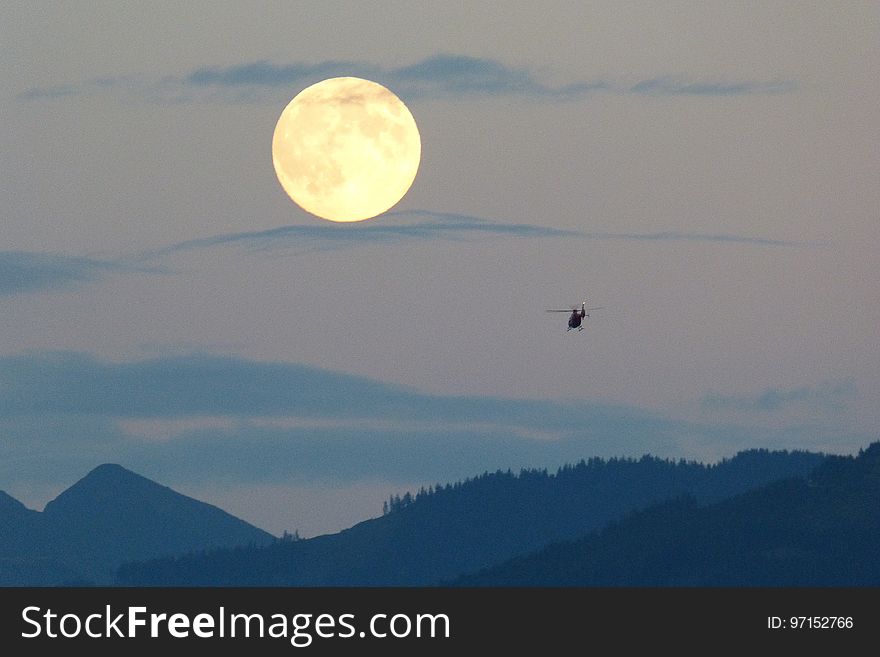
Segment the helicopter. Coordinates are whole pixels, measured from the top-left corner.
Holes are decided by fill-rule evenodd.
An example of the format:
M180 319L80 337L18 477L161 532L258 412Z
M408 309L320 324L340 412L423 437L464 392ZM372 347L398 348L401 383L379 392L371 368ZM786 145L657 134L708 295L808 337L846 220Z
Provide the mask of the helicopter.
M577 330L578 331L582 331L584 327L581 325L583 317L589 317L588 311L601 309L604 307L595 307L587 308L585 300L579 310L575 305L568 309L550 309L546 312L566 312L570 313L567 331Z

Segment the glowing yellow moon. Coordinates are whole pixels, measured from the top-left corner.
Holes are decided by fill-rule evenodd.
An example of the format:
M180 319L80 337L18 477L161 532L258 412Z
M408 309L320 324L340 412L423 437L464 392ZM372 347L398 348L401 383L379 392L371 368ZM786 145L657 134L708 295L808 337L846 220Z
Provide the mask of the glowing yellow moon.
M380 84L356 77L339 77L325 80L308 87L295 96L282 113L275 127L272 144L273 163L279 182L288 195L303 209L322 218L338 222L361 221L378 215L395 205L408 191L417 173L421 154L420 136L412 114L397 96Z

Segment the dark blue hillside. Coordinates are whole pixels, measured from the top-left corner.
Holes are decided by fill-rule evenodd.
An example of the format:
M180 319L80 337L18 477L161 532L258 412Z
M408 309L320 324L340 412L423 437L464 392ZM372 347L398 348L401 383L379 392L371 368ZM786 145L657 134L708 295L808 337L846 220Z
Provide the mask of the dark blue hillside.
M880 578L880 443L874 443L855 457L830 457L808 476L776 482L706 506L690 495L637 512L603 530L574 541L557 543L528 556L518 558L452 582L460 586L879 586Z
M825 457L805 452L774 452L754 450L710 466L692 462L664 460L647 456L640 459L592 459L559 469L555 474L533 470L489 473L454 485L439 486L391 500L386 514L336 534L274 544L263 548L223 550L177 558L127 564L118 571L118 583L128 585L379 586L429 585L521 555L557 541L579 537L637 509L688 493L706 504L782 478L803 475L812 470Z

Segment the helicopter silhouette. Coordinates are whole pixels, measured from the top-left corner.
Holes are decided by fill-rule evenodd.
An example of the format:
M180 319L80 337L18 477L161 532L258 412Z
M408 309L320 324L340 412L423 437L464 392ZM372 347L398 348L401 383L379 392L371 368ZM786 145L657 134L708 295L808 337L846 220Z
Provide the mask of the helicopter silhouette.
M579 331L583 331L582 321L584 317L589 317L588 311L601 309L604 307L596 307L586 308L586 302L585 300L579 310L575 305L568 309L550 309L546 312L566 312L570 313L568 320L568 326L567 331L575 330Z

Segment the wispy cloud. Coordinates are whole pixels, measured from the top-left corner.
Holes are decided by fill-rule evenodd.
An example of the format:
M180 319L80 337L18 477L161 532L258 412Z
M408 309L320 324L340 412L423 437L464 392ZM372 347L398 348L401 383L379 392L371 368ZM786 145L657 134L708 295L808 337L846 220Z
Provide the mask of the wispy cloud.
M380 244L395 244L420 241L454 241L507 237L523 239L552 238L652 242L694 242L779 247L816 247L821 243L740 235L692 233L672 231L649 233L585 232L532 224L499 222L467 215L419 210L389 212L379 220L360 223L319 222L306 225L290 225L266 230L218 234L179 242L135 254L122 254L111 260L104 260L47 253L12 251L0 252L0 296L51 291L102 279L111 274L139 272L156 273L169 271L161 264L162 259L195 251L222 248L238 248L250 252L276 252L299 254Z
M349 75L368 76L376 76L383 73L381 68L361 62L331 60L317 63L296 63L281 65L264 60L229 66L208 66L199 68L186 75L182 80L184 85L199 87L218 86L267 86L271 87L296 85L333 77Z
M654 77L632 82L608 78L587 79L561 85L550 84L528 68L511 66L494 59L452 54L438 54L407 66L387 68L366 62L330 60L319 62L276 63L264 60L228 65L204 66L179 76L170 75L152 80L136 76L123 76L28 90L19 96L25 100L52 99L74 95L121 91L136 92L159 102L214 101L229 102L275 100L280 92L287 98L291 88L303 87L329 77L342 76L365 77L387 85L406 99L426 98L514 96L561 101L576 99L599 92L623 94L655 95L726 96L786 93L796 88L792 81L781 79L762 81L726 80L697 80L682 76Z
M594 91L608 90L611 86L605 81L600 80L560 86L552 86L538 80L536 75L527 69L508 66L496 60L456 55L436 55L410 66L388 71L390 79L409 94L417 97L456 96L505 96L509 95L564 99L582 96Z
M64 288L73 284L94 281L112 273L139 271L146 271L145 267L132 265L122 261L111 261L49 253L18 251L0 251L0 296L5 296Z
M496 222L465 215L416 210L386 213L381 219L368 222L339 223L323 222L307 225L291 225L267 230L223 234L179 242L144 254L143 257L154 257L186 251L224 246L238 246L251 250L285 249L297 251L323 250L378 243L395 243L418 240L457 240L487 236L506 236L527 238L568 237L579 236L578 232L537 225Z
M670 231L647 233L625 233L569 230L533 224L499 222L473 216L424 210L391 211L375 221L351 223L322 222L308 225L293 225L260 231L252 231L215 235L176 243L142 254L144 259L201 249L228 246L236 246L255 251L282 249L301 252L343 248L379 243L396 243L408 241L439 240L455 241L485 237L548 238L577 238L595 240L660 242L671 241L742 244L777 247L822 247L824 243L769 238L757 236Z
M182 78L185 85L200 87L282 86L288 88L292 86L309 84L329 77L351 75L375 79L394 87L409 97L420 97L486 95L522 95L556 97L565 97L607 87L606 83L602 82L553 87L538 81L533 73L524 68L509 67L495 60L457 55L436 55L409 66L387 69L363 62L343 61L329 61L312 64L298 63L279 65L265 60L238 65L202 67Z
M562 100L580 97L598 91L622 93L670 95L716 95L723 96L790 92L794 87L792 82L784 80L762 81L698 81L672 76L656 77L629 84L610 79L592 79L564 85L552 85L539 79L535 73L526 68L509 66L497 60L450 54L438 54L408 66L387 69L360 62L329 61L313 64L276 65L266 60L225 67L217 66L200 68L183 78L187 85L239 87L246 86L283 86L304 85L332 76L355 75L383 81L409 97L524 96Z
M672 76L665 76L643 80L631 85L627 91L638 94L659 95L725 96L735 96L757 94L775 94L789 92L795 90L795 84L791 80L779 79L764 81L694 81Z
M142 254L145 259L194 250L228 246L236 246L255 251L276 249L302 252L353 247L370 244L412 241L448 240L452 241L490 237L547 238L573 238L595 240L659 242L695 242L780 247L817 247L823 243L768 238L759 236L671 231L647 233L624 233L568 230L533 224L497 222L473 216L420 210L390 212L377 221L358 223L339 223L323 222L319 224L286 226L268 230L224 234L184 241Z
M470 423L521 428L525 430L561 431L600 420L605 424L621 414L612 406L575 406L565 403L429 395L366 378L293 363L252 361L238 358L200 354L175 356L130 362L105 362L80 353L54 352L2 357L0 361L0 407L6 417L71 414L122 419L177 419L193 417L255 419L281 418L305 420L367 420L417 423L428 419L433 423ZM632 421L631 410L620 416Z
M77 85L71 84L60 85L49 87L34 87L20 94L19 98L26 100L56 99L68 96L80 95L85 92L92 86L89 82Z
M614 240L660 242L660 241L746 244L760 246L797 247L810 247L827 246L827 242L819 242L777 239L755 236L714 233L704 233L673 231L660 231L662 232L644 233L586 232L579 234L584 238L600 240Z
M709 410L731 410L769 413L783 410L795 406L803 407L814 410L840 412L844 410L847 402L855 398L857 394L857 388L851 379L835 382L825 382L817 386L803 386L789 389L769 388L756 396L735 396L712 393L702 399L702 407Z

